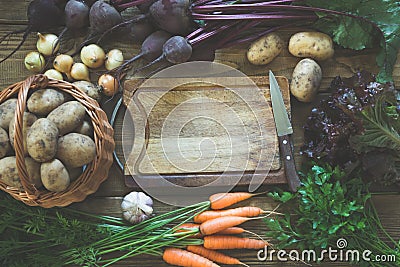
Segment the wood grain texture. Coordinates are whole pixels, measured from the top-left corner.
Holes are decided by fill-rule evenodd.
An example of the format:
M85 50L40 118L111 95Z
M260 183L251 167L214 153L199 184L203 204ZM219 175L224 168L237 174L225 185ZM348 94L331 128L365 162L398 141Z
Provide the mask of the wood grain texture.
M372 198L384 226L391 234L395 240L400 240L400 230L398 226L398 221L400 218L400 210L397 205L392 204L400 202L400 195L375 195ZM96 212L100 214L121 217L121 213L120 206L122 199L121 197L99 197L91 196L82 203L72 204L74 208L87 211ZM253 267L264 266L304 266L306 265L293 262L279 262L275 258L273 262L267 261L261 262L257 260L257 251L251 250L233 250L226 253L238 258L243 262ZM152 256L141 256L119 262L116 266L139 266L138 262L140 262L140 266L148 267L159 266L166 267L171 266L165 263L159 258ZM239 205L256 206L266 210L271 210L277 207L277 203L264 195L261 195L245 201ZM262 221L251 221L243 224L244 229L263 235L268 231ZM166 205L155 200L154 205L154 214L161 214L173 210L174 207ZM312 266L328 267L341 266L355 266L344 262L324 262L321 264L313 264ZM279 208L280 211L285 211L285 205ZM238 190L243 189L238 187ZM232 206L237 207L238 205Z
M83 202L72 205L72 207L98 213L119 216L121 199L124 195L132 190L125 186L123 174L115 164L111 169L109 177L95 194L89 197ZM335 57L320 64L323 70L323 78L320 92L326 92L333 77L338 75L351 76L354 71L362 68L376 72L377 68L375 62L376 50L350 51L336 46ZM246 45L218 51L216 61L225 63L236 68L250 75L266 75L269 69L273 70L276 75L282 75L290 79L295 65L300 59L291 56L286 48L273 62L266 66L253 66L246 60L245 55ZM4 88L9 85L23 80L30 74L23 66L23 59L28 52L35 49L36 35L31 33L28 40L16 54L9 60L0 65L0 88ZM0 0L0 36L12 30L23 29L27 22L26 15L26 8L30 0L20 0L10 1ZM373 196L374 201L383 224L395 240L400 239L400 229L398 223L400 219L400 210L398 204L400 200L400 196L394 193L389 195ZM294 134L296 165L300 166L303 159L299 154L303 133L302 126L311 109L318 101L308 104L301 103L293 98L291 99ZM292 262L285 263L276 261L272 262L257 262L256 251L232 251L230 254L239 258L244 262L252 266L305 266L301 264L296 264ZM171 266L162 262L161 258L150 256L140 256L121 262L114 266L140 266L147 267L160 266L164 267ZM131 41L123 41L111 39L102 46L107 50L115 47L122 49L126 58L136 55L140 49L140 45L135 44ZM265 209L273 209L277 204L261 195L242 204L258 206ZM0 55L2 57L10 52L20 40L20 36L13 36L8 41L1 44ZM245 225L246 229L262 234L268 230L259 222L250 222ZM155 214L163 213L176 208L159 202L155 202ZM393 72L395 84L400 84L400 52ZM116 124L115 138L118 146L121 147L121 121L120 117ZM286 43L291 33L300 31L299 28L279 32ZM325 263L318 266L350 266L345 263ZM247 190L247 187L239 186L235 190ZM92 71L92 77L96 77L98 71ZM263 187L259 190L267 190L271 187ZM144 62L139 61L136 66L142 65ZM320 94L319 99L327 95Z
M230 176L241 176L243 172L253 172L257 170L267 174L270 168L270 175L277 177L278 172L282 172L277 144L275 125L271 109L268 78L264 76L251 78L260 88L250 86L248 78L230 77L207 78L206 82L193 84L193 78L152 79L147 81L139 86L137 80L125 81L125 101L129 105L128 109L133 119L135 135L132 152L128 157L125 170L127 175L156 178L156 174L161 174L165 177L171 176L176 177L175 183L182 185L198 186L220 178L220 174L226 174ZM278 77L285 104L290 112L289 87L287 79L283 77ZM264 183L277 183L276 179L271 179L267 176ZM223 184L228 184L234 181L224 179Z

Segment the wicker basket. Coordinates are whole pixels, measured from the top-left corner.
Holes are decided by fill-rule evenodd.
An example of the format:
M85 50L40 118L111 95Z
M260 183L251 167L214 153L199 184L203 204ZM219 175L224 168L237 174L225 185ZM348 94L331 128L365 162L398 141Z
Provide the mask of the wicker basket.
M36 75L30 77L23 81L10 86L0 92L0 103L18 94L17 106L15 115L15 136L14 147L16 155L16 162L19 175L25 191L21 191L17 188L8 186L0 181L0 189L8 193L15 198L31 206L39 206L47 208L58 206L66 206L74 202L78 202L84 200L86 196L95 192L99 186L108 176L108 172L113 160L113 152L115 145L113 137L113 130L104 112L99 106L97 102L88 96L75 86L67 82L50 79L43 75ZM92 121L94 132L94 141L96 145L96 157L87 167L80 177L70 184L67 190L60 192L50 192L44 189L37 189L32 185L28 183L28 175L25 164L24 155L22 127L23 112L25 111L28 93L37 89L48 88L48 87L58 89L69 94L83 105Z

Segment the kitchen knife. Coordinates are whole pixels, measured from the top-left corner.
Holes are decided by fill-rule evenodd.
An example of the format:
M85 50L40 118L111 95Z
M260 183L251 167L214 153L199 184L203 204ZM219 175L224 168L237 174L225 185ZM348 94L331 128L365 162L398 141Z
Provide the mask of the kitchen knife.
M280 152L283 162L285 170L286 177L288 182L289 188L292 192L296 192L301 183L295 165L291 143L290 136L293 132L292 126L290 122L288 114L285 107L281 91L277 81L272 71L269 71L270 91L272 106L273 113L278 137Z

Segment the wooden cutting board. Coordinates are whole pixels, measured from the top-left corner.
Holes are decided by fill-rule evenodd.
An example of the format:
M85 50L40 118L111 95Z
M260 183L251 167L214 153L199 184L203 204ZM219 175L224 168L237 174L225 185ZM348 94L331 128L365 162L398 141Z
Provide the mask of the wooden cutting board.
M268 77L259 76L251 78L258 87L258 97L247 98L246 94L254 96L254 88L246 88L239 79L232 77L216 77L213 83L194 83L189 80L164 79L148 85L139 80L127 80L124 85L124 102L132 122L131 130L128 126L123 132L133 132L131 138L124 138L121 143L129 149L125 153L125 166L126 184L131 187L137 186L133 178L141 177L148 180L147 186L151 186L151 180L162 178L182 186L201 186L217 180L225 185L232 183L243 185L249 184L254 174L266 184L287 183L280 161L276 132L271 108ZM280 86L286 107L290 113L290 97L288 79L278 76L277 80ZM171 84L183 84L171 89ZM240 181L236 180L240 175ZM223 87L216 84L223 84Z

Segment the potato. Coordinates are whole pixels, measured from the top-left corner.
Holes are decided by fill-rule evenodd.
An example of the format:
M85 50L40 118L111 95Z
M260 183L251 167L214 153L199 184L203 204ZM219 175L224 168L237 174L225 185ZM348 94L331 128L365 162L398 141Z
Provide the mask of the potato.
M54 123L49 120L45 118L41 118L36 120L28 131L27 136L27 146L29 155L35 160L39 162L45 162L53 159L57 151L57 144L59 132L57 127Z
M60 92L54 89L39 89L30 96L27 101L27 107L29 111L36 114L41 116L45 116L49 114L53 110L59 106L64 102L64 95Z
M5 183L10 186L16 187L22 191L25 191L20 180L16 163L16 156L10 156L0 160L0 179ZM28 157L25 157L25 165L30 179L28 182L32 183L37 189L43 186L41 181L40 168L40 163L39 163Z
M331 38L327 35L323 33L317 32L300 32L295 34L290 38L289 43L289 52L293 55L299 57L312 58L316 60L320 60L320 61L328 59L332 57L334 53L333 43Z
M32 184L37 188L39 188L43 186L41 179L40 169L41 165L41 164L29 157L25 157L25 163L27 171L29 175L30 180L28 181Z
M7 133L4 129L0 127L0 159L5 157L10 149L11 145L10 147L9 137Z
M63 135L72 131L80 125L84 119L86 113L85 109L83 105L77 101L70 101L61 105L48 114L47 118L55 124L59 130L60 135Z
M14 156L9 156L11 157L6 157L0 160L0 180L9 186L17 188L20 190L24 190L20 180L16 164L16 157Z
M96 153L96 149L94 141L88 136L76 133L70 133L58 139L58 148L56 156L59 159L67 166L73 168L80 167L85 165L91 162L95 157Z
M9 99L4 102L0 105L0 127L6 130L8 130L8 129L10 122L14 117L15 112L17 103L17 99L16 99L12 98L14 99Z
M33 114L28 112L24 112L23 119L23 129L22 127L23 141L24 151L25 155L28 155L28 153L26 141L27 132L28 130L37 119L37 117ZM9 137L11 144L11 145L14 149L14 143L15 129L14 124L15 122L13 118L10 122L9 129Z
M279 55L283 48L284 44L283 40L275 33L270 33L258 39L251 44L247 51L247 58L249 62L255 65L265 65L269 63L276 57Z
M40 170L42 183L47 190L54 192L59 192L63 191L67 189L70 183L70 179L67 170L60 160L56 159L41 164Z
M102 96L100 91L99 87L90 82L86 81L75 81L77 82L73 82L73 84L85 93L90 97L96 100L96 101L100 101Z
M91 123L87 121L83 121L82 124L77 127L74 131L74 132L89 136L90 137L92 137L94 133L93 131L93 127Z
M322 77L322 73L321 68L314 60L306 58L300 61L296 66L293 72L292 77L290 88L291 92L299 101L304 102L309 102L313 101L321 83Z

